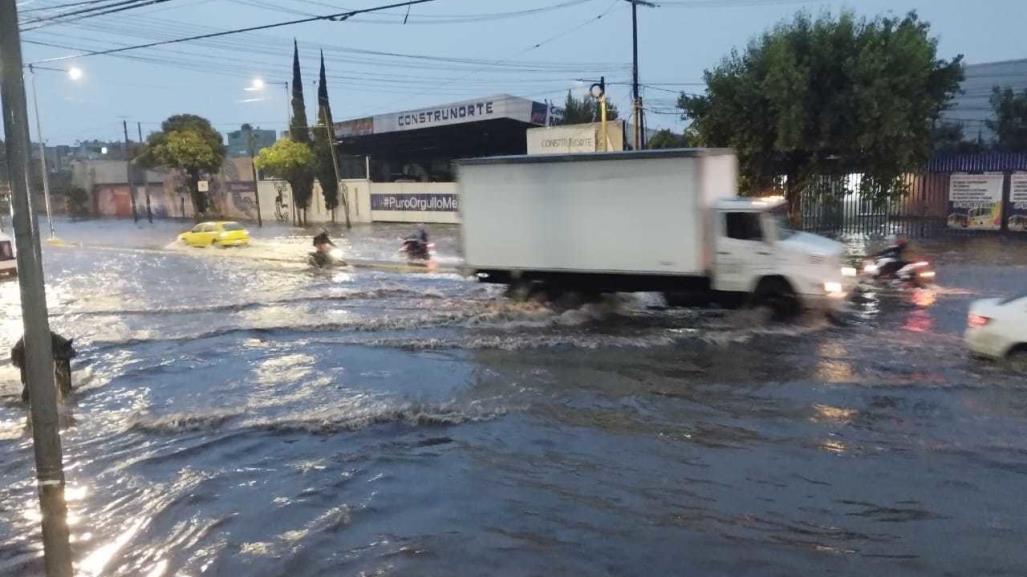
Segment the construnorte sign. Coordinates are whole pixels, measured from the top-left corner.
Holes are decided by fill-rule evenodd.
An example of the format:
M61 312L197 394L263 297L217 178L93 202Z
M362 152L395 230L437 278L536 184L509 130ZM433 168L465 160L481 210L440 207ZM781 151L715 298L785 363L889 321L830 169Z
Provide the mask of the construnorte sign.
M458 198L456 194L390 194L372 193L371 198L371 211L406 211L429 212L456 212L458 208Z
M377 115L373 117L373 133L380 134L478 122L490 120L505 119L531 124L540 124L546 122L547 108L545 104L522 98L502 94L489 97L406 111Z

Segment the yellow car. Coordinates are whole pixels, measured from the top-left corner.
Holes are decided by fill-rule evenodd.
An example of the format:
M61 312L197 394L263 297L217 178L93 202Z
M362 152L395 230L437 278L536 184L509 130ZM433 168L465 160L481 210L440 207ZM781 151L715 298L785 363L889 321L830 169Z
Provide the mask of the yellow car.
M236 222L216 221L200 223L191 230L179 235L178 240L189 246L196 247L219 246L217 247L244 246L249 244L250 238L248 231Z

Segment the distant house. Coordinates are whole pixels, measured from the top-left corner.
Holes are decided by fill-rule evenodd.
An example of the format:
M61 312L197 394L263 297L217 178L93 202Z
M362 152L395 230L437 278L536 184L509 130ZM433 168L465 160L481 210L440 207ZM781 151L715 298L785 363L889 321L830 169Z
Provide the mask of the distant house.
M1011 88L1017 92L1023 92L1027 87L1027 59L1015 60L966 65L964 69L965 79L960 86L961 90L954 98L948 109L941 114L943 122L959 124L962 128L966 139L975 141L979 139L986 144L994 139L994 135L985 122L994 118L993 109L990 102L994 87Z
M227 133L227 153L229 157L249 157L251 153L250 150L251 134L253 143L253 153L255 154L264 148L274 145L277 139L277 133L273 130L266 130L258 128L253 128L249 125L243 125L240 130Z

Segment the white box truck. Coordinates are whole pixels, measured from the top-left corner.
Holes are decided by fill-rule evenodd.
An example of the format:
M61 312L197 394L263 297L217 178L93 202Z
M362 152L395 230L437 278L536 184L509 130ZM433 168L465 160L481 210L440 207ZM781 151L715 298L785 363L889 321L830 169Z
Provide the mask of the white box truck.
M788 229L787 209L783 199L737 198L737 160L732 151L719 149L669 150L539 156L513 156L460 160L458 164L463 253L467 268L481 280L555 294L562 291L603 292L659 291L667 295L669 302L702 298L727 304L762 303L784 316L805 308L835 307L845 298L846 277L856 271L842 268L842 245L822 237Z

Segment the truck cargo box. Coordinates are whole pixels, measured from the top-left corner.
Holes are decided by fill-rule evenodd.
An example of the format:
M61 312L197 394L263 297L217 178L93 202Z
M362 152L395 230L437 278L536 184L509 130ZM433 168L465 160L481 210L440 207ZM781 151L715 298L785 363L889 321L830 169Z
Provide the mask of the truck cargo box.
M463 160L458 163L460 204L465 263L473 270L510 271L536 271L644 275L703 275L712 267L710 207L716 200L737 195L737 161L732 151L720 149L683 149L635 152L501 157Z

